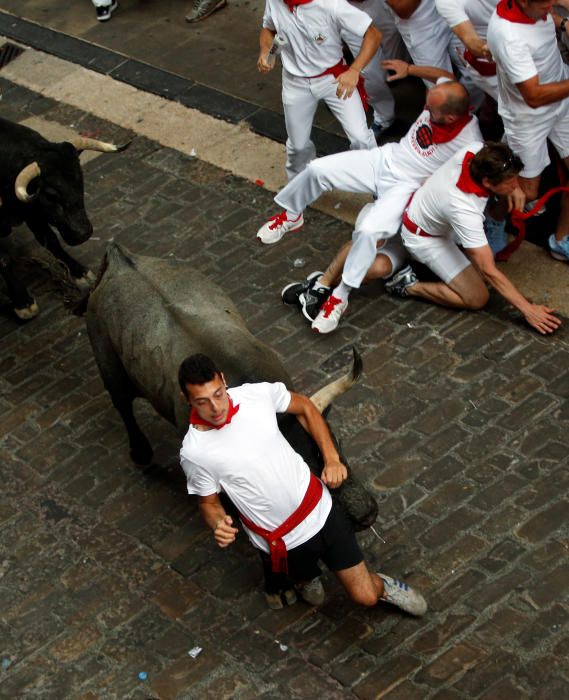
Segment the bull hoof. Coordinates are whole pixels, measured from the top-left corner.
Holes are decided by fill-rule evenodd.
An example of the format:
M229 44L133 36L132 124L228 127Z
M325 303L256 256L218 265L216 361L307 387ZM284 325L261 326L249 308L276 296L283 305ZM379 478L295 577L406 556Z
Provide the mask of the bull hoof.
M137 464L142 466L147 465L152 461L153 455L153 449L149 446L142 447L138 447L130 450L130 456L131 460Z
M38 315L39 311L39 307L37 303L33 299L32 303L25 307L21 308L14 308L14 312L19 319L25 321L30 320L34 318Z
M91 289L95 283L96 277L91 270L87 270L81 277L75 278L74 276L73 280L76 286L80 289Z

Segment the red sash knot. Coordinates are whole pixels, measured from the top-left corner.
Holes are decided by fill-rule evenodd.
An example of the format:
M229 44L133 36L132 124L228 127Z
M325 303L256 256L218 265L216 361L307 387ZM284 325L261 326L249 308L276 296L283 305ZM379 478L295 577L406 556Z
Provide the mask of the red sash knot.
M297 509L275 530L271 532L254 523L240 513L240 518L243 524L254 533L262 537L268 543L273 572L288 574L287 550L283 537L304 521L320 501L323 491L322 482L310 472L310 481L304 497Z

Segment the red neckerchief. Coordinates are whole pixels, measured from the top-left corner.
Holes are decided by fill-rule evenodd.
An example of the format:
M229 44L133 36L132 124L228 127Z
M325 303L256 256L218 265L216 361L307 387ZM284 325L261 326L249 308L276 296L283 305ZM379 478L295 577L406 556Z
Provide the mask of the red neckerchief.
M226 420L222 425L215 425L203 419L193 407L190 413L189 422L192 425L198 425L207 426L218 430L231 423L233 416L239 411L240 405L234 405L230 396L229 399L229 408Z
M296 6L300 5L307 4L313 0L284 0L285 4L289 7L290 12L293 13Z
M429 120L429 124L432 132L432 140L434 144L440 144L449 142L457 136L467 123L469 123L472 118L469 112L452 124L436 124Z
M457 188L463 192L485 198L489 197L491 193L487 189L475 182L470 172L470 164L475 154L469 151L468 151L463 159L461 171L459 178L456 184Z
M311 473L308 488L301 502L295 511L277 528L271 532L252 522L241 513L239 518L247 528L265 539L269 547L272 568L272 572L288 574L287 551L286 545L282 538L303 522L314 509L322 497L323 489L321 481Z
M536 24L538 20L533 19L524 14L523 12L514 0L501 0L497 6L496 10L498 16L511 22L523 24ZM547 21L547 12L540 20Z

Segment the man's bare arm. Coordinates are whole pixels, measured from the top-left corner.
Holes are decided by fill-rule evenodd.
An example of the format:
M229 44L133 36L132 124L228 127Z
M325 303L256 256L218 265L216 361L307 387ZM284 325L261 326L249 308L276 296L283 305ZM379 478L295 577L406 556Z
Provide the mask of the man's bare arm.
M381 32L372 24L370 24L364 35L360 49L353 62L348 69L339 76L337 80L338 86L337 93L340 98L347 99L352 95L358 84L360 73L372 59L380 45L382 38Z
M417 77L428 81L434 83L441 77L447 78L451 80L456 80L455 75L445 70L431 66L417 66L398 59L384 60L382 64L385 70L394 71L394 74L387 77L388 82L402 79L408 76Z
M569 97L569 80L565 80L556 82L541 84L537 75L525 81L516 84L526 103L532 108L536 108L557 102Z
M561 321L554 314L554 310L548 307L531 303L523 296L509 279L496 267L491 249L487 245L482 247L465 249L465 252L477 268L485 280L509 302L523 314L527 322L542 334L548 334L553 332L561 325Z
M257 65L259 72L264 73L268 72L275 66L268 61L269 54L276 32L273 31L267 28L262 28L260 32L259 41L260 50Z
M309 398L303 395L291 392L291 400L287 412L297 416L309 434L313 437L319 448L324 460L324 468L322 474L322 481L332 488L338 487L347 476L347 469L341 462L326 422Z
M450 28L453 32L468 49L477 57L487 59L493 58L487 45L485 40L480 37L471 21L467 20Z
M215 540L220 547L224 548L234 542L239 529L233 527L233 520L225 511L217 494L199 497L199 508L202 518L206 524L213 532Z

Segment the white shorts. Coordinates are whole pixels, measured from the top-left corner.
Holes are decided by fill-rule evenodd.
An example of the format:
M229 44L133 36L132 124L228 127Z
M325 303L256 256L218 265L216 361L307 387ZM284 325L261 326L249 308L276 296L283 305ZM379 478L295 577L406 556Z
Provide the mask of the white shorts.
M469 260L459 248L454 241L446 237L425 237L412 233L403 225L401 231L401 237L406 249L414 259L428 267L444 282L448 284L459 274L471 264Z
M547 146L547 138L551 141L560 157L565 158L569 156L569 98L567 98L548 114L533 119L525 118L511 122L504 120L505 134L509 146L523 160L524 168L520 173L521 177L530 178L540 175L550 162Z
M408 260L409 256L407 251L403 244L400 236L397 235L387 239L378 242L378 247L377 255L384 255L390 260L392 268L391 272L382 279L388 279L403 267Z

